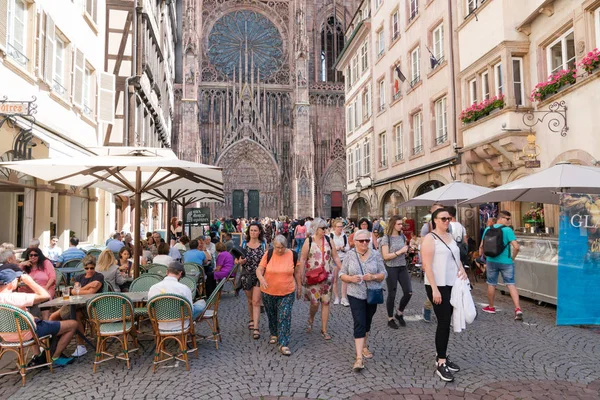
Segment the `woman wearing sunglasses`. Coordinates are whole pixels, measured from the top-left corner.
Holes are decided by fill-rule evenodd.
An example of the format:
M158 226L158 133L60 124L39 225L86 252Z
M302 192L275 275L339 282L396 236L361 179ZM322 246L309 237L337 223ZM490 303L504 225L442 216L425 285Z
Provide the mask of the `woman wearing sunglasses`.
M454 380L453 373L460 370L459 366L449 360L447 356L447 350L450 332L450 325L453 309L450 300L453 286L457 278L466 279L466 273L460 261L460 251L454 239L448 230L451 219L449 211L445 208L441 208L434 211L431 218L432 231L424 237L421 248L423 268L425 272L425 287L428 298L433 303L433 307L438 323L435 338L437 356L436 373L443 381L450 382Z
M46 258L40 248L28 248L24 255L25 260L20 264L20 268L27 274L31 276L34 281L48 291L49 295L54 299L56 284L56 273L51 261ZM48 309L46 309L41 311L41 318L44 320L48 320L50 313ZM33 293L32 289L27 286L24 286L19 289L20 292Z
M368 304L367 299L367 289L382 289L387 273L380 253L372 249L371 243L371 232L363 229L356 232L354 238L355 248L346 255L339 274L341 281L348 283L347 294L354 323L354 338L356 354L356 360L353 366L353 371L358 372L364 370L363 358L369 359L373 357L367 346L367 340L370 330L373 317L377 309L377 304Z

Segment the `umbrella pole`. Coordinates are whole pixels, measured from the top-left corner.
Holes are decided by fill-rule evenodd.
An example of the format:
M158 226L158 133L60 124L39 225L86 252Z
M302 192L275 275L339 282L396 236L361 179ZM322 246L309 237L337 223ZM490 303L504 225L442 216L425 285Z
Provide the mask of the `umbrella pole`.
M141 174L141 170L139 167L136 169L135 198L135 221L136 225L134 231L134 255L133 259L134 277L135 278L139 277L139 269L141 253L141 234L140 230L141 220L141 181L142 177Z
M172 193L171 189L168 189L167 194L167 227L168 227L167 231L165 235L166 236L165 241L170 245L171 228L172 208Z

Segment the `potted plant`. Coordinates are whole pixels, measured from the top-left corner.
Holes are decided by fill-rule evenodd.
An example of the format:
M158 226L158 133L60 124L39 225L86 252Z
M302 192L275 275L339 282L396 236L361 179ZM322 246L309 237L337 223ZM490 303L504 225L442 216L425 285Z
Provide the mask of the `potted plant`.
M499 96L495 96L489 99L486 99L480 103L476 103L465 109L460 113L460 118L464 124L470 123L490 114L494 110L503 108L505 104L504 95L500 94Z
M596 69L600 68L600 51L596 48L591 51L585 56L583 58L578 65L578 66L582 68L590 75L595 72Z
M575 84L577 76L575 67L570 69L557 71L550 75L546 81L538 83L530 95L530 100L533 102L542 101L547 97L558 92L560 88L570 84Z

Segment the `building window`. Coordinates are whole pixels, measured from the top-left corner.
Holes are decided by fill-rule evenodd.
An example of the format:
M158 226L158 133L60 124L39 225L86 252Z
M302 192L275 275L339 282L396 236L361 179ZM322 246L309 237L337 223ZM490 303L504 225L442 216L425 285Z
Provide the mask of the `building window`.
M503 94L503 80L502 69L502 65L503 64L499 63L494 66L495 91L495 95L500 96Z
M22 66L26 66L29 60L26 56L26 44L27 40L26 36L27 30L27 6L23 0L9 0L8 3L7 15L8 19L7 32L7 52L9 56Z
M435 141L437 145L441 144L447 141L448 137L447 132L447 98L443 96L443 98L435 102L435 110L436 132Z
M93 113L93 105L92 94L91 96L92 91L93 79L92 81L93 74L91 70L86 66L84 73L83 86L83 113L89 116Z
M402 126L403 125L399 124L395 126L395 161L397 162L403 160L404 157L403 152L403 141Z
M514 88L515 104L519 106L524 105L524 97L525 99L524 90L523 67L523 58L513 58L512 62L513 70L513 80Z
M354 172L353 153L354 152L350 151L349 150L347 159L348 167L348 180L349 182L354 180L354 176L353 172Z
M387 142L386 133L384 132L379 135L379 141L380 155L379 153L380 161L380 168L384 168L387 167Z
M420 82L420 54L419 47L416 47L411 53L411 82L410 84L412 88L416 83Z
M433 54L436 60L436 66L442 63L444 59L444 39L443 24L441 24L435 28L432 35L433 43Z
M409 22L410 22L414 19L415 19L418 14L418 0L409 0Z
M477 6L477 0L466 0L467 6L467 16L471 14L472 12L476 10Z
M422 142L422 114L423 113L419 112L414 114L412 118L413 128L413 155L419 154L423 151Z
M349 65L346 69L346 74L345 78L346 80L346 85L348 91L352 86L352 77L351 68Z
M360 178L361 174L361 152L360 145L355 148L355 176L358 178Z
M378 58L382 56L384 54L385 50L385 40L384 36L385 34L383 29L382 29L377 33L378 37L378 42L377 40L378 46L377 50L378 52Z
M347 107L347 130L348 132L352 132L353 128L353 106L351 105Z
M487 71L481 74L481 79L482 93L483 99L487 99L486 100L490 98L489 83L489 75Z
M358 65L358 55L352 59L352 77L353 81L352 82L353 84L359 80Z
M378 8L382 5L383 1L384 0L376 0L376 9L380 9Z
M383 79L378 83L379 91L379 111L383 111L385 108L385 80Z
M401 97L400 85L400 81L397 73L394 68L399 68L399 63L394 66L393 66L391 70L391 74L393 78L392 90L393 96L393 102Z
M360 111L359 101L357 98L354 102L354 117L355 119L354 124L355 128L359 128L362 123L362 115Z
M595 22L596 42L596 48L600 48L600 8L599 8L595 10L595 16L594 20Z
M392 33L392 41L396 40L399 36L400 35L399 26L399 12L397 9L392 15L391 21Z
M366 140L363 145L363 169L365 177L370 175L370 141Z
M361 59L362 69L362 73L366 72L368 68L368 43L366 40L361 49Z
M66 45L64 41L58 36L56 36L55 52L54 61L54 66L53 89L63 96L66 92L64 78L65 65Z
M477 84L476 79L472 79L474 80L469 81L468 85L469 89L469 104L473 104L477 103Z
M371 114L370 92L369 89L368 89L363 92L362 97L363 118L364 119L368 119Z
M335 16L330 16L323 25L321 32L321 49L320 53L321 69L320 77L322 81L333 82L341 81L341 73L337 72L334 67L336 61L344 47L344 28L343 21L338 20Z
M96 10L97 10L96 0L86 0L85 5L85 12L91 17L92 21L97 22L97 14Z
M574 34L573 29L572 28L547 47L547 58L549 74L551 74L559 70L565 70L575 68L575 60L576 58L575 53Z

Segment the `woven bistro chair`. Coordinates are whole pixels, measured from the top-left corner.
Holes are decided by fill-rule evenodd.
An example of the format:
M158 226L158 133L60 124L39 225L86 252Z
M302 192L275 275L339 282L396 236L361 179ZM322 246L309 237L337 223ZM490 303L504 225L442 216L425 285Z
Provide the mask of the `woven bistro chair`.
M115 291L113 287L109 282L105 281L104 280L103 289L103 293L114 292L116 292Z
M160 275L163 277L165 277L167 273L167 266L160 264L148 264L146 267L147 273Z
M129 288L129 292L148 292L151 286L161 281L163 279L159 275L149 274L145 274L133 280ZM142 303L136 303L134 310L135 316L137 320L137 325L140 329L140 325L143 319L148 316L148 310L146 306Z
M101 254L102 250L97 248L92 248L88 250L87 250L86 254L89 255L93 255L97 259L100 254Z
M197 292L199 297L204 298L206 295L206 291L205 272L203 266L196 263L184 263L184 268L187 275L194 276L197 283Z
M60 266L60 268L70 268L77 267L82 261L82 259L73 259L69 260Z
M69 286L73 286L75 282L75 278L80 275L84 275L85 274L85 270L82 269L81 271L76 271L71 274L71 278L69 284Z
M96 372L97 365L101 363L115 358L126 361L127 367L130 370L130 360L129 353L138 350L137 333L134 317L134 310L133 305L127 297L119 293L98 294L87 301L87 311L95 333L97 338L97 343L93 371ZM107 341L112 338L120 342L123 350L121 354L112 354L107 351ZM129 340L130 336L133 340L133 344L134 348L129 349Z
M67 284L65 275L59 270L55 268L55 276L56 284L55 297L59 297L61 294L61 289Z
M24 387L26 380L26 371L41 367L48 366L53 373L52 362L50 351L50 342L51 334L43 337L38 337L34 329L35 324L30 315L18 308L7 304L0 304L0 359L8 352L12 352L16 354L17 358L16 362L17 366L16 370L3 373L0 376L11 374L20 374L22 378L22 384ZM31 367L27 367L29 348L42 348L46 356L46 363ZM15 335L19 340L6 340L3 338L8 337L12 339Z
M220 300L224 285L231 276L235 276L236 270L239 267L236 265L230 272L228 276L220 281L211 295L206 302L206 307L197 319L197 320L200 325L203 321L208 325L212 332L212 336L203 337L202 339L214 341L217 351L218 349L218 345L222 340L218 318L218 311Z
M197 284L196 280L191 277L185 276L186 277L182 277L179 281L179 283L183 284L190 288L192 295L193 300L196 296L197 290Z
M174 294L160 294L148 300L148 313L153 326L156 346L153 364L153 372L155 372L159 364L171 360L176 360L185 362L186 366L186 370L189 370L189 364L188 353L192 352L196 352L196 358L198 357L192 309L192 305L189 300L182 296ZM179 346L179 353L171 353L166 350L166 344L169 340L173 340L177 342ZM160 325L169 322L175 323L178 327L172 330L162 329ZM189 350L187 344L190 340L193 347Z

